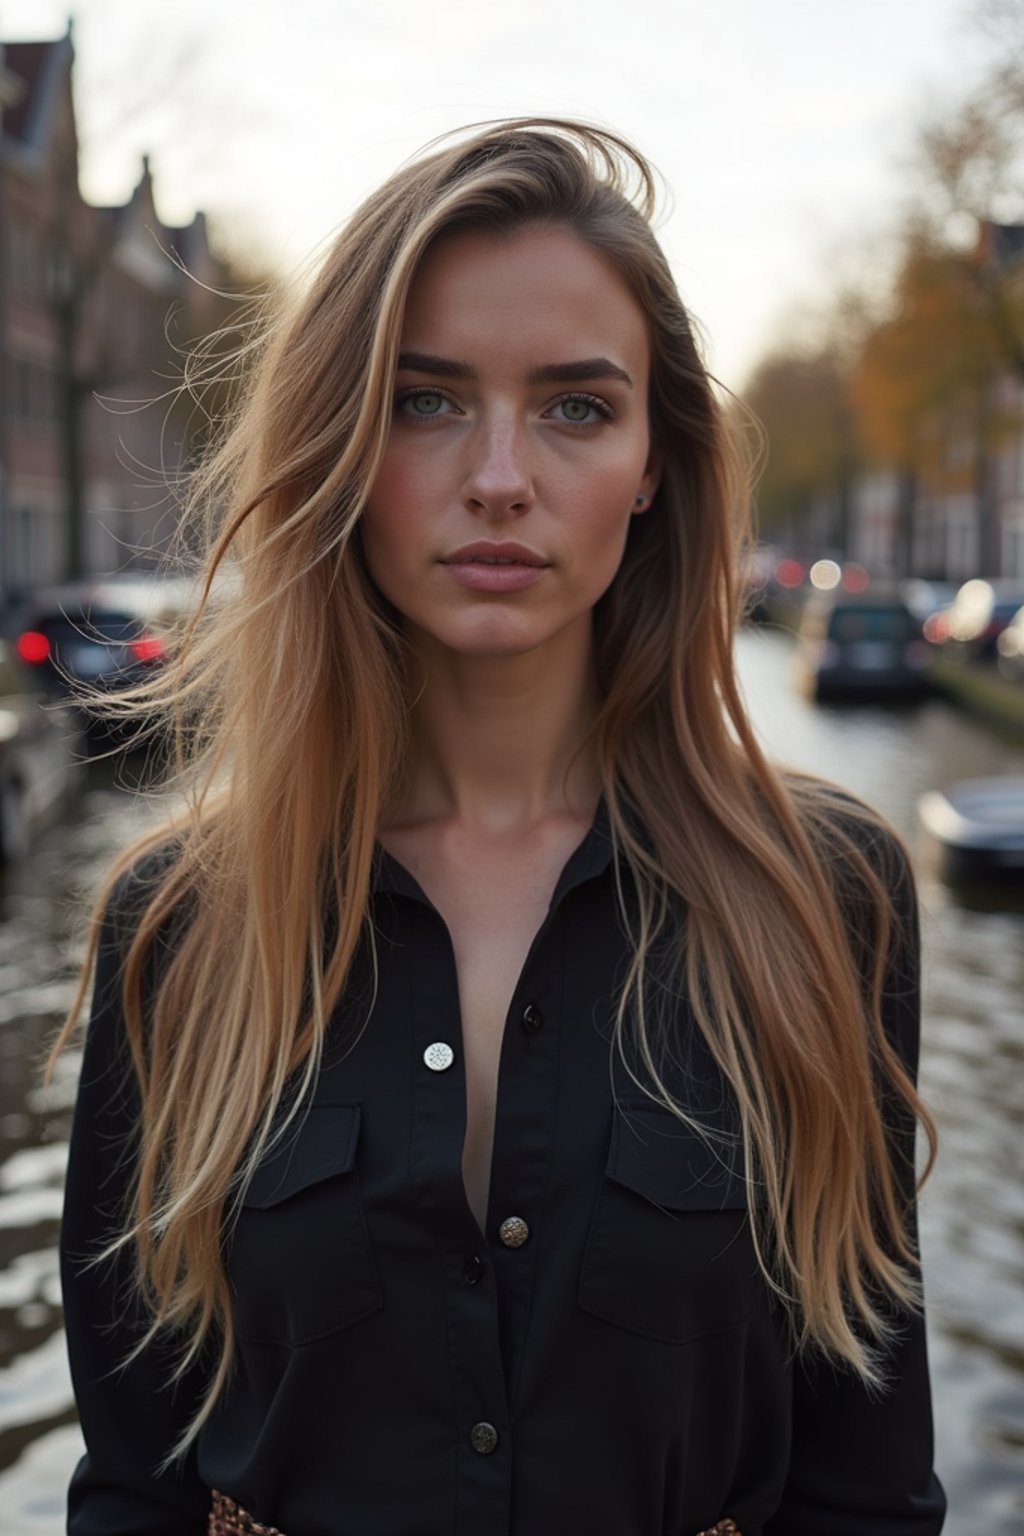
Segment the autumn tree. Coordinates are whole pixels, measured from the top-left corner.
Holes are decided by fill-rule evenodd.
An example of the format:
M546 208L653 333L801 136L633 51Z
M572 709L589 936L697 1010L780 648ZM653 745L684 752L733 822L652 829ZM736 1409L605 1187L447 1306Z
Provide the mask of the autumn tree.
M1007 432L1018 430L1019 422L1006 414L1004 380L1024 376L1024 0L982 0L973 10L974 24L996 43L990 63L959 101L949 102L917 131L915 178L887 312L867 337L853 372L853 397L860 439L869 460L895 471L899 480L900 565L908 563L911 513L922 481L938 492L972 492L980 511L982 550L988 549L992 516L991 455Z
M1024 381L1024 0L978 0L972 11L974 26L995 45L976 83L916 130L911 193L894 247L889 287L880 300L862 308L854 324L831 329L818 345L778 348L757 367L743 395L767 427L769 455L759 497L764 528L806 518L811 508L830 496L837 509L837 542L842 546L850 479L863 467L875 465L895 472L899 488L899 568L909 568L911 510L923 479L934 489L973 491L981 508L983 548L989 514L991 449L1020 423L1005 416L1003 383L1008 375Z
M976 30L992 44L992 56L978 79L958 101L948 102L920 127L917 137L915 192L911 203L899 287L922 284L922 257L935 269L923 279L933 289L939 280L948 283L950 291L943 318L954 319L957 340L962 340L963 381L969 386L976 380L979 362L1024 377L1024 242L1014 237L1024 224L1024 0L979 0L971 12Z
M831 508L831 537L840 548L845 544L850 484L856 467L856 441L847 370L840 350L831 345L808 350L780 348L765 358L755 370L742 394L745 402L754 412L766 433L767 456L758 488L758 520L763 533L787 536L825 504Z
M979 414L986 387L1003 354L992 326L977 256L917 240L909 246L896 281L888 315L866 337L853 373L853 395L861 439L872 459L897 468L927 467L926 423Z
M133 330L114 321L96 325L93 315L118 305L108 286L118 260L119 210L93 208L84 200L79 187L79 143L74 108L70 107L67 129L55 146L46 229L49 275L47 292L57 340L66 508L65 573L76 577L83 568L86 513L88 417L96 401L114 414L128 415L145 408L161 414L160 442L173 454L171 462L131 464L142 481L149 479L159 497L167 488L162 482L166 470L172 478L195 460L232 393L239 371L234 361L213 360L213 352L237 351L236 334L256 295L272 286L268 275L214 250L208 267L197 279L172 245L177 232L164 227L153 209L150 262L164 265L169 280L165 291L158 282L144 307L144 322ZM152 57L139 36L138 66L108 94L116 109L101 126L100 139L111 139L143 118L148 102L156 98L175 116L182 134L209 134L210 122L197 123L185 85L198 44L187 37L175 52ZM181 389L182 361L201 352L202 389ZM229 123L216 119L222 150ZM72 28L70 22L66 42L72 59ZM144 182L149 185L148 157L144 157Z

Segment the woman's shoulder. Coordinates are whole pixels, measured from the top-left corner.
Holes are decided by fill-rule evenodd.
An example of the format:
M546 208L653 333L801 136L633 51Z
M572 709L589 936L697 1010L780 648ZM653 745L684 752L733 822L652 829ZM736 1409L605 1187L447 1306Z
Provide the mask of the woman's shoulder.
M137 843L124 852L111 867L97 897L97 918L106 940L121 948L130 941L157 896L164 891L171 897L171 878L181 859L182 841L179 833L150 837L143 843ZM183 902L185 894L183 890L176 898L168 901L167 916Z
M858 884L867 869L894 895L914 883L910 854L903 837L878 807L844 787L826 779L794 770L787 770L783 776L802 827L840 885L851 880Z
M908 1071L916 1075L919 1041L919 1007L921 935L917 889L909 851L901 835L882 812L862 798L830 782L802 774L793 794L804 826L823 865L836 900L853 963L868 998L880 987L881 1024Z

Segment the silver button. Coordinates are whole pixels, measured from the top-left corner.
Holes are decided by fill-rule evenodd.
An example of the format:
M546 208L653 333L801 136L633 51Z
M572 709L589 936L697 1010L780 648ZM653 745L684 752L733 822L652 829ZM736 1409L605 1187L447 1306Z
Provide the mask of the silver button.
M527 1241L529 1234L529 1227L525 1220L517 1216L512 1216L504 1220L499 1227L499 1237L504 1245L511 1248L517 1248L521 1246Z
M426 1048L423 1054L424 1063L433 1071L443 1071L450 1067L454 1060L454 1053L450 1045L444 1042L434 1042Z
M496 1448L498 1441L498 1434L494 1426L487 1422L480 1422L473 1426L470 1432L471 1444L476 1451L482 1454L488 1454Z

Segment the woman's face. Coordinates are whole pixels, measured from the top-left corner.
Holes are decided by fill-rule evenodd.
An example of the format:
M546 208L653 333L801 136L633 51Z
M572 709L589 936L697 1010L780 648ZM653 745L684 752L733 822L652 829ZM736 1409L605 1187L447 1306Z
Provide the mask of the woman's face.
M649 344L644 313L612 263L565 228L528 225L515 233L461 232L445 237L428 252L412 285L406 309L389 442L362 521L363 548L372 578L405 619L404 630L415 641L416 630L465 655L511 655L534 649L573 625L590 625L590 611L619 568L631 517L646 508L657 481L648 425Z

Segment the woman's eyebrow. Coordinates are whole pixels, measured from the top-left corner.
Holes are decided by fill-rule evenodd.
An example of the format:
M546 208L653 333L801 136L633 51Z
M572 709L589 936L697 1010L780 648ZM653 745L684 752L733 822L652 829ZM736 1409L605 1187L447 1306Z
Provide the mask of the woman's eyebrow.
M476 371L467 363L428 353L406 351L399 354L397 361L398 370L414 371L448 378L463 379L471 379L476 377Z
M542 365L530 371L526 379L529 384L542 383L575 382L604 379L614 379L633 389L633 382L629 374L618 365L603 356ZM428 353L407 351L400 353L397 362L398 369L455 379L476 379L477 371L468 363Z
M529 383L579 382L591 380L612 379L624 383L632 389L633 382L630 376L624 369L603 357L595 357L576 361L548 364L531 371L528 378Z

